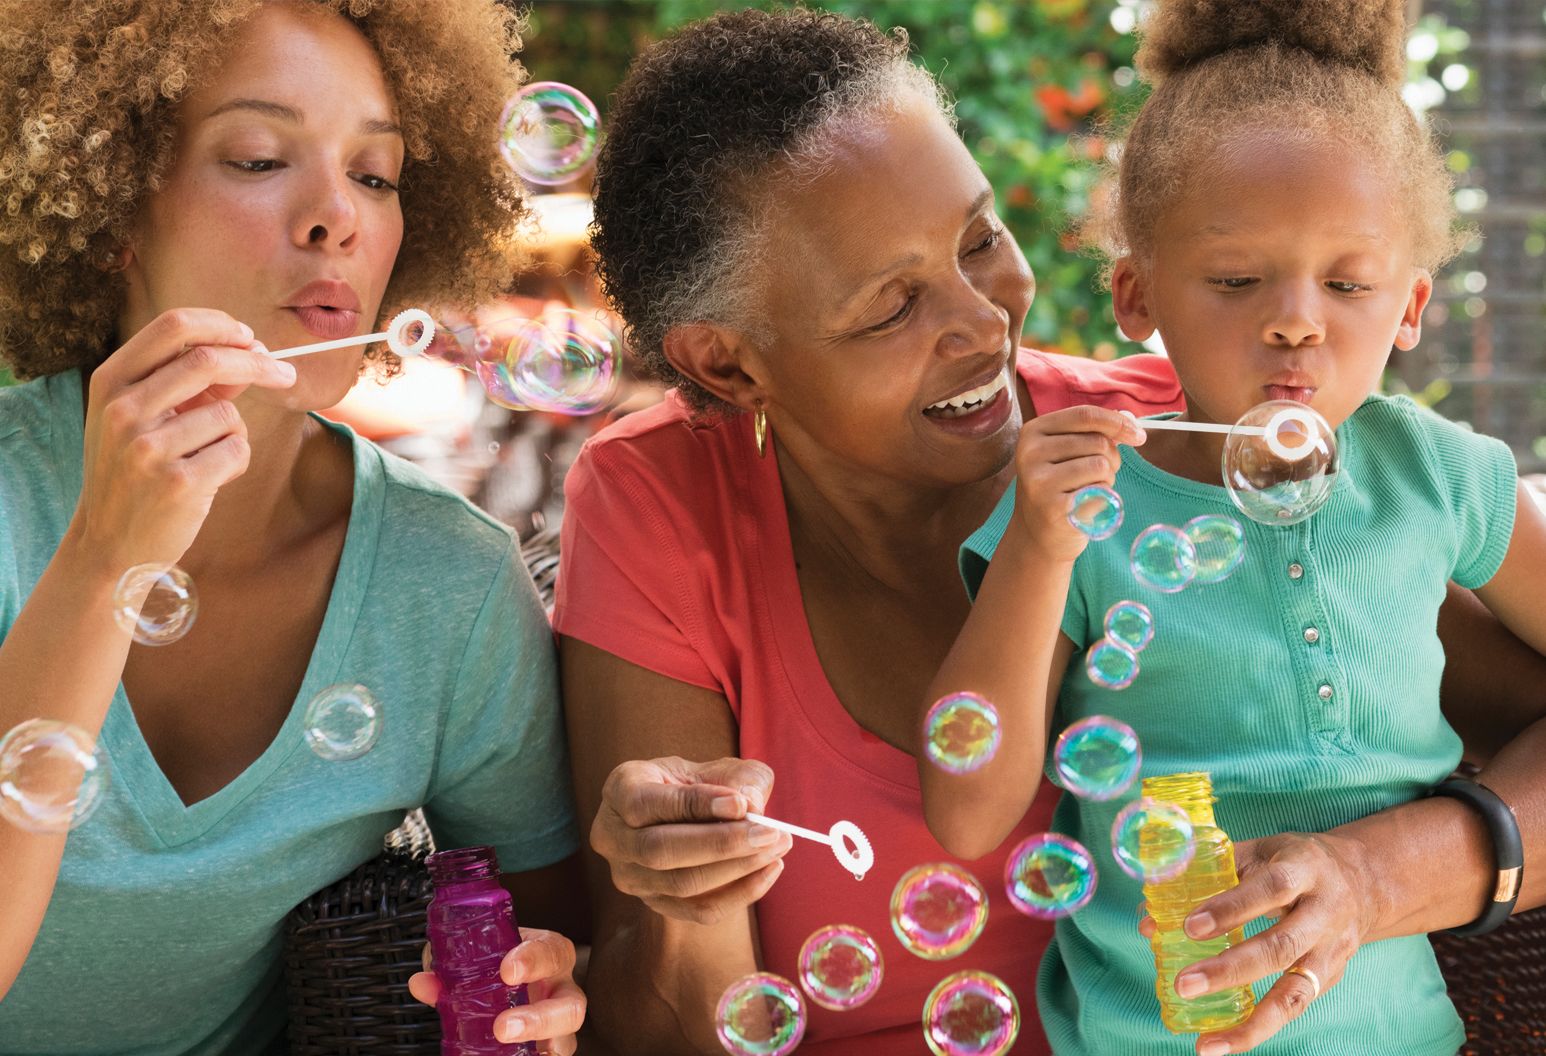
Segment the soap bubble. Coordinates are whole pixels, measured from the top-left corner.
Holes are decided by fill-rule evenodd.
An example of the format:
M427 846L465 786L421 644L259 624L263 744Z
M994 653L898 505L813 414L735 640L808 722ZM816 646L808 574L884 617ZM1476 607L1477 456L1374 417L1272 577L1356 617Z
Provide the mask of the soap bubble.
M128 569L116 584L113 597L113 614L118 625L130 634L136 643L146 646L164 646L180 640L191 629L198 612L198 595L191 577L178 566L169 564L139 564Z
M575 415L587 415L603 408L612 397L617 383L618 341L610 326L592 313L561 309L545 311L541 322L530 321L515 330L508 344L503 367L510 391L526 408Z
M1100 801L1116 798L1129 788L1139 773L1142 755L1139 740L1133 728L1109 716L1094 715L1072 724L1059 736L1054 749L1054 768L1067 790L1084 798Z
M949 773L962 774L977 770L992 759L1001 743L1002 731L998 715L993 705L984 698L974 693L962 692L943 697L930 708L924 720L925 752L930 761Z
M354 684L341 684L328 687L317 694L308 705L304 716L305 738L312 750L321 758L331 761L345 761L357 758L370 750L379 739L382 725L382 708L365 686Z
M1142 651L1154 637L1154 623L1151 611L1144 605L1135 601L1123 600L1115 603L1108 610L1104 619L1105 636L1110 640L1127 648L1136 653Z
M743 977L730 985L719 1000L716 1013L716 1031L721 1044L733 1056L782 1056L793 1051L803 1039L806 1027L806 1010L803 998L791 982L773 973L757 972Z
M962 971L954 974L941 981L926 999L923 1015L923 1030L926 1042L934 1056L1001 1056L1009 1051L1017 1038L1020 1026L1020 1012L1017 1000L1004 982L990 973L982 971Z
M524 180L538 185L559 185L575 179L594 161L599 132L599 117L592 101L575 88L558 82L544 81L527 85L508 101L499 119L499 149L506 163Z
M1223 482L1233 503L1250 519L1267 525L1290 525L1307 519L1329 499L1337 475L1336 435L1324 418L1310 407L1293 401L1271 401L1254 406L1241 417L1225 440L1222 457ZM1264 435L1256 435L1246 430L1265 430Z
M815 1003L830 1010L843 1011L862 1006L879 990L883 976L883 960L879 946L866 931L850 925L838 924L819 929L807 938L801 949L798 964L800 985Z
M979 882L963 868L949 863L932 863L915 867L901 877L892 894L890 909L893 930L905 948L925 960L943 960L963 954L979 937L987 921L988 909L987 893Z
M1165 593L1175 593L1185 588L1197 574L1197 555L1195 546L1185 533L1173 526L1157 524L1146 529L1135 538L1130 551L1132 573L1140 583Z
M12 728L0 741L0 818L22 829L42 833L63 833L84 823L99 806L108 783L107 760L87 732L69 723L32 718Z
M1086 670L1092 682L1105 688L1119 690L1128 687L1136 678L1139 671L1139 663L1137 654L1123 645L1106 638L1102 638L1090 646L1086 654Z
M1006 861L1005 884L1009 899L1018 911L1039 919L1054 919L1072 914L1090 902L1097 885L1097 874L1091 854L1083 845L1068 837L1054 833L1042 833L1028 838L1015 847Z
M1195 837L1190 817L1179 806L1145 797L1131 802L1118 813L1112 825L1113 852L1119 866L1134 878L1150 883L1172 879L1182 873L1190 863L1195 852Z
M521 395L517 390L507 364L500 362L490 362L480 361L473 364L473 372L483 386L485 392L491 402L511 410L526 411L532 409L522 401Z
M1195 548L1197 568L1194 581L1199 584L1210 584L1220 582L1229 577L1242 563L1245 552L1245 538L1243 526L1234 518L1219 514L1205 514L1187 521L1181 528Z
M1095 485L1083 488L1076 492L1071 501L1068 517L1071 524L1093 540L1103 540L1114 534L1121 525L1123 517L1123 505L1119 494L1107 486Z

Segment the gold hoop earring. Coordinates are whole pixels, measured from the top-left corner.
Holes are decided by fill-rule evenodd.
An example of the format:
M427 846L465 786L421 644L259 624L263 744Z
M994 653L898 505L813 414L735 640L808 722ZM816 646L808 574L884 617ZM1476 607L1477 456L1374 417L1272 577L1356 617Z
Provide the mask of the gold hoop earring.
M767 422L765 409L759 404L754 412L753 421L754 435L756 447L759 457L765 457L766 453Z

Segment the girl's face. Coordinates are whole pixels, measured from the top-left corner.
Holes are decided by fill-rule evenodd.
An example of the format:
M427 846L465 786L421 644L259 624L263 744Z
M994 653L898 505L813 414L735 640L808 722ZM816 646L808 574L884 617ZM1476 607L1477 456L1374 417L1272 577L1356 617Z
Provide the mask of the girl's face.
M405 153L393 102L376 54L358 30L338 16L287 4L269 4L241 26L208 79L189 91L179 105L175 154L162 186L145 203L129 247L128 294L118 337L125 340L161 312L176 307L217 308L248 324L270 349L372 332L402 238L402 215L396 188ZM287 391L249 390L249 398L300 409L326 408L341 399L357 378L364 349L354 347L297 358L298 382Z
M1392 347L1411 349L1419 339L1421 314L1431 292L1431 276L1414 265L1400 205L1375 168L1354 149L1327 146L1308 150L1261 135L1239 141L1210 162L1207 178L1160 217L1148 268L1124 259L1113 278L1117 318L1128 336L1141 340L1157 329L1183 383L1190 419L1233 424L1251 405L1286 398L1314 406L1335 428L1377 387Z
M831 165L819 179L783 193L769 231L764 296L773 338L761 365L762 381L780 444L803 443L862 475L930 486L947 486L987 479L1008 464L1020 426L1012 363L1035 286L1025 259L995 214L992 190L954 131L930 104L920 100L897 113L863 123L839 136ZM942 402L976 391L986 398L961 412L943 407Z

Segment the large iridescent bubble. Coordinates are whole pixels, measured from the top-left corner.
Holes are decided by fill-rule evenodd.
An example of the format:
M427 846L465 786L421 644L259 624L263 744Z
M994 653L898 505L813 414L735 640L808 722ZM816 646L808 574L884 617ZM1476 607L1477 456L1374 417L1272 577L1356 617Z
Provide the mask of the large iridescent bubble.
M949 773L962 774L977 770L992 759L1001 743L1002 731L997 711L989 701L975 693L961 692L945 696L932 705L924 719L925 754L933 763Z
M890 907L893 930L904 947L925 960L944 960L963 954L980 936L987 922L988 898L983 886L965 869L950 863L931 863L914 867L902 876L893 891Z
M1191 862L1195 852L1195 834L1189 815L1177 805L1145 797L1131 802L1118 813L1112 825L1113 854L1119 866L1130 875L1146 882L1158 882L1174 878L1184 871Z
M558 82L544 81L527 85L508 101L499 121L499 149L507 164L527 182L542 185L557 185L569 182L584 172L594 160L600 128L596 107L589 98L573 87Z
M1014 1044L1020 1028L1020 1010L1015 996L1001 979L984 971L962 971L954 974L941 981L927 997L923 1012L923 1030L926 1043L934 1056L1003 1056Z
M1068 790L1083 798L1100 801L1116 798L1128 790L1139 773L1142 756L1139 739L1131 726L1106 715L1094 715L1073 723L1060 734L1054 749L1054 768L1060 780Z
M136 643L146 646L166 646L183 638L192 627L198 612L198 595L191 577L178 566L170 564L142 564L131 567L117 582L113 597L113 614L120 627L129 632Z
M1005 872L1006 892L1012 904L1021 912L1039 919L1054 919L1070 915L1085 906L1093 896L1097 885L1097 872L1092 856L1084 846L1071 838L1055 833L1041 833L1028 838L1017 845L1006 861Z
M507 345L503 362L499 365L510 393L526 408L575 415L591 414L605 407L616 391L619 343L611 327L596 314L563 309L545 312L541 321L533 320L515 329Z
M716 1011L716 1030L720 1043L731 1056L785 1056L796 1048L804 1037L807 1015L804 1001L798 989L788 980L773 973L759 972L742 977L728 987L720 999Z
M32 719L15 726L0 741L0 818L30 832L61 833L77 827L90 818L100 804L108 782L107 760L91 736L75 725L52 720Z
M1220 514L1205 514L1188 520L1181 529L1195 547L1197 568L1194 581L1199 584L1218 583L1229 577L1242 563L1245 553L1244 527L1234 518Z
M305 739L315 754L327 761L348 761L364 755L378 742L382 729L383 718L381 705L365 686L356 684L338 684L322 690L309 703L303 718Z
M1335 433L1325 419L1308 405L1282 400L1258 404L1241 417L1226 438L1222 454L1223 482L1233 503L1250 519L1267 525L1292 525L1309 517L1329 500L1336 480L1338 465Z
M1090 538L1097 541L1108 538L1116 532L1123 520L1123 504L1118 492L1108 487L1097 484L1079 490L1072 496L1068 517L1071 524Z
M1165 593L1181 592L1195 578L1197 571L1197 555L1195 546L1183 531L1173 526L1157 524L1147 528L1135 538L1130 551L1130 566L1135 579L1147 586Z
M817 929L803 944L799 957L799 983L815 1004L837 1011L844 1011L861 1006L873 997L880 987L884 972L881 950L869 933L853 925L837 924Z

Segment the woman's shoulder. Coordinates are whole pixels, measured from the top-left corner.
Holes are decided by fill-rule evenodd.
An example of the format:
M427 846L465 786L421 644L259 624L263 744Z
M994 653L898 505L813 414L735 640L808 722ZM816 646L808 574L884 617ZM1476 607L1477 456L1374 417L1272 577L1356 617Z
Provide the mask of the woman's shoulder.
M743 493L748 485L748 466L745 456L751 441L748 423L738 417L697 419L673 390L661 403L618 420L587 441L565 480L566 511L584 517L625 507L642 516L653 510L671 519L699 522L723 512L722 498L728 493Z
M1131 411L1141 416L1183 408L1183 395L1179 381L1168 358L1148 352L1112 360L1101 360L1023 348L1019 351L1018 370L1026 384L1038 413L1047 413L1070 406L1092 404Z

